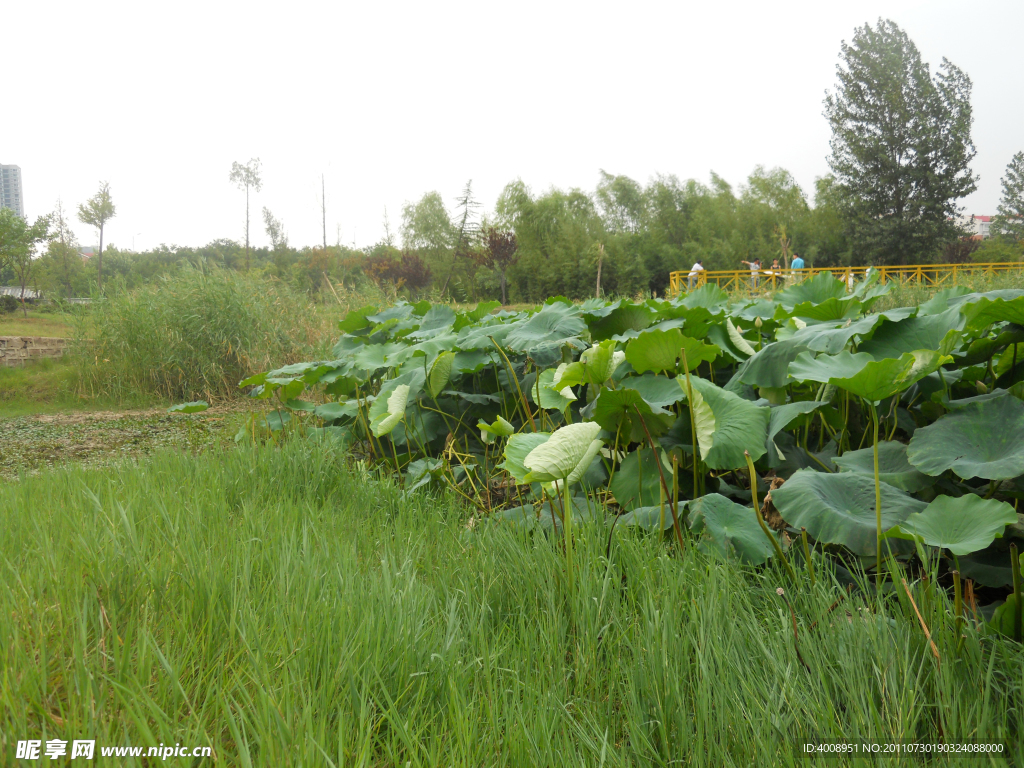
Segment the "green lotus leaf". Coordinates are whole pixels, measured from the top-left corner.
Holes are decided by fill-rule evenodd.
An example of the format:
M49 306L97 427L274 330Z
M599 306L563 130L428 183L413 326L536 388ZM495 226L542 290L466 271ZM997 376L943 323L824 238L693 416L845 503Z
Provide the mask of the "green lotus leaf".
M338 326L340 330L346 333L353 333L358 330L368 328L371 322L367 317L377 312L378 307L374 305L368 305L361 308L348 312L343 320L339 321Z
M494 350L494 342L500 346L505 344L507 336L516 328L514 323L505 324L496 319L484 325L476 325L463 328L457 336L457 347L464 352L472 350Z
M494 359L489 352L477 350L457 352L453 361L452 372L460 374L472 374L478 372L488 365L494 363Z
M991 480L1002 480L1014 478L1024 473L1024 403L1014 397L1002 396L995 398L973 402L941 417L929 426L917 429L908 446L907 455L911 464L926 475L939 475L950 468L963 480L978 477Z
M669 502L665 503L664 508L660 505L640 507L619 516L616 523L616 527L638 527L653 531L660 529L664 531L670 530L674 524Z
M829 272L821 272L809 278L790 286L776 294L776 301L789 308L807 302L814 304L820 304L831 298L839 299L846 296L847 287L843 281L835 279Z
M685 349L688 364L692 371L700 362L714 360L720 353L717 347L685 336L677 327L666 330L645 330L628 343L625 352L626 358L637 373L669 371L675 371L681 355L681 349Z
M632 389L622 388L617 390L602 389L594 403L593 414L593 420L604 429L614 433L619 430L620 425L625 422L630 426L625 431L626 440L631 440L634 430L640 435L644 434L639 423L638 410L641 416L645 418L652 416L652 410L650 406L643 398L640 393Z
M796 471L788 481L772 493L772 501L786 522L796 528L804 527L817 542L843 545L858 555L871 556L876 554L875 486L873 477L853 472L829 474L806 469ZM886 531L903 522L913 513L923 511L926 504L885 483L881 483L882 511L882 528Z
M556 389L553 385L557 370L549 368L540 373L529 388L528 393L530 400L545 410L556 410L562 413L576 398L571 389L565 385Z
M439 354L434 361L426 378L427 389L431 397L436 398L439 393L443 391L450 379L455 357L455 353L446 351Z
M556 430L549 439L532 450L523 461L524 466L530 470L524 481L529 482L547 482L564 479L570 484L576 482L589 467L590 463L603 445L603 441L597 438L601 428L599 424L592 422L581 422L564 426Z
M881 481L909 493L915 493L935 484L935 479L917 470L907 459L907 445L896 441L883 441L878 444L879 468L879 477ZM874 477L874 459L873 448L845 452L841 457L836 457L833 461L842 471L859 473Z
M729 294L715 284L708 283L689 293L682 299L681 304L689 309L702 308L713 311L721 310L727 307L730 299Z
M594 344L582 353L579 361L584 367L585 372L584 381L593 384L602 384L608 380L619 366L625 359L625 353L615 350L616 342L611 339L598 344Z
M801 381L813 381L829 383L865 399L876 402L902 391L921 378L933 372L950 359L935 351L920 350L904 354L898 359L885 358L877 361L865 353L852 354L844 351L837 355L820 355L814 358L810 352L801 353L789 366L790 376Z
M671 379L665 376L648 373L641 376L630 376L621 381L620 389L632 389L639 393L654 414L661 414L668 413L669 406L686 398L680 388L679 379Z
M274 432L281 431L292 419L291 413L286 412L276 411L272 411L265 416L261 421L266 428Z
M546 442L552 435L548 432L537 432L535 433L520 433L512 435L507 442L503 451L504 461L497 466L506 471L520 483L526 482L525 478L529 473L523 462L532 450Z
M551 346L560 347L567 344L579 348L584 348L586 344L580 340L588 328L577 307L558 302L546 305L534 315L512 323L510 332L505 336L505 346L513 350L530 351L536 348ZM460 335L460 347L467 348L461 344Z
M313 412L317 406L313 403L305 400L297 399L291 399L284 402L285 407L292 411L307 412Z
M922 317L927 315L940 314L946 311L952 306L959 307L960 302L954 300L971 294L970 290L963 286L950 286L952 287L942 289L934 294L929 300L919 305L917 315Z
M759 387L780 388L788 386L791 382L789 376L789 366L799 355L809 349L808 344L803 340L791 338L766 345L754 355L743 362L737 373L738 380L743 383Z
M515 430L512 424L499 415L493 423L489 424L482 420L479 421L477 425L481 432L481 439L487 444L491 444L495 442L496 438L503 437L508 437L514 434Z
M383 344L369 344L365 345L355 352L352 358L353 362L362 370L373 371L385 367L391 367L392 363L388 362L388 357L398 355L407 351L407 346L400 342L390 342Z
M1006 601L997 607L990 622L986 626L992 630L1007 637L1014 637L1015 633L1017 610L1017 596L1012 593L1007 596Z
M456 317L455 311L450 307L439 303L430 308L423 317L418 329L410 333L409 337L415 339L425 339L437 334L443 330L451 329L455 323Z
M801 416L810 413L828 403L821 401L799 401L770 408L767 450L769 457L770 466L777 466L787 458L776 444L775 439L778 434L789 427L792 422Z
M177 404L168 408L168 413L179 413L188 414L201 412L207 410L210 404L205 401L200 400L186 403Z
M355 400L347 400L342 402L331 402L318 405L314 410L314 415L320 418L325 422L338 420L344 418L350 418L354 419L358 417L359 409L359 403Z
M666 474L666 482L671 476L671 466L660 456L647 447L630 452L623 460L612 479L609 489L617 502L622 508L630 511L650 505L660 505L662 491L660 475L658 469L658 461L662 460L662 469Z
M936 350L942 354L949 354L959 343L962 337L961 331L964 325L964 319L958 307L945 312L928 316L917 316L896 321L884 320L869 339L860 345L859 351L870 355L877 360L885 358L898 358L906 353L925 349Z
M693 376L689 378L694 391L693 411L701 457L709 468L722 470L746 467L744 452L748 452L754 461L765 454L768 426L770 415L769 408L756 405L706 380ZM686 377L676 378L685 396L686 390Z
M721 494L709 494L689 502L691 528L703 534L701 543L705 548L709 545L725 557L737 557L740 561L753 565L761 565L774 555L774 549L758 523L755 511L751 508L736 503Z
M911 515L888 535L904 538L917 538L927 545L946 549L956 556L967 555L986 548L998 537L1002 536L1006 526L1017 522L1017 514L1009 504L992 499L984 499L972 494L959 497L937 496L922 512Z
M651 325L657 317L657 312L652 308L644 304L635 304L624 300L620 305L607 315L590 321L589 326L592 338L596 341L610 340L613 336L620 335L630 330L642 331Z
M842 298L831 297L819 303L802 302L794 306L790 311L791 316L821 321L833 321L844 320L857 317L861 314L862 307L861 302L852 296L846 296Z
M961 306L968 327L973 330L980 330L995 322L1011 322L1020 325L1024 325L1024 290L1014 289L1007 289L980 294L976 298L970 297Z

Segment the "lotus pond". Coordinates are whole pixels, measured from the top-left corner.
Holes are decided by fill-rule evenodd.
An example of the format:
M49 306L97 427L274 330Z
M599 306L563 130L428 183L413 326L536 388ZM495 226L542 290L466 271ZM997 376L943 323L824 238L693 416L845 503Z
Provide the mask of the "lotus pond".
M235 439L290 433L346 447L351 455L397 475L406 491L450 489L478 510L476 519L559 538L569 583L580 566L574 557L574 526L605 526L610 557L617 530L640 529L746 567L777 568L792 581L813 580L824 566L866 593L903 595L909 578L935 584L954 597L957 632L995 632L1021 640L1020 572L1024 530L1018 511L1024 480L1024 291L947 288L919 306L876 312L871 308L889 289L867 280L852 288L824 273L768 298L735 301L713 285L670 300L573 302L555 296L536 309L512 312L488 302L467 311L427 302L362 307L343 318L332 359L289 365L240 382L253 398L270 401L270 412L252 415Z

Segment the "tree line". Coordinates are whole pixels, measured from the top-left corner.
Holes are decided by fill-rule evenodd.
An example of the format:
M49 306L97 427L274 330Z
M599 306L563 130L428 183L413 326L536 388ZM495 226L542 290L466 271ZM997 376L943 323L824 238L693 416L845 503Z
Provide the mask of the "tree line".
M38 286L57 295L84 295L107 278L128 289L188 265L255 270L309 292L373 283L390 291L472 300L535 301L558 294L576 298L605 294L665 293L672 270L687 270L699 259L706 269L739 269L744 261L784 262L798 253L808 266L820 267L1018 260L1024 250L1024 153L1017 153L1007 165L993 238L982 242L968 235L959 201L975 190L970 77L945 58L933 73L905 32L889 20L857 28L850 42L841 45L835 88L826 94L823 113L832 130L828 174L816 179L813 190L802 189L786 169L758 166L736 188L713 172L707 182L661 174L645 183L601 170L596 188L535 191L518 179L507 185L486 215L469 182L451 207L434 191L403 207L399 232L392 232L387 217L382 241L363 249L327 244L325 201L323 243L299 250L289 245L284 226L266 207L262 211L263 228L272 246L257 249L250 243L250 194L261 189L259 159L233 164L229 180L246 193L245 243L221 239L198 248L165 245L142 254L111 248L83 262L61 208L48 218L45 232L25 226L21 243L47 242L45 254L29 267ZM79 218L100 230L114 212L107 187L79 210ZM8 251L0 225L0 283L13 275L24 279L24 259L1 257Z

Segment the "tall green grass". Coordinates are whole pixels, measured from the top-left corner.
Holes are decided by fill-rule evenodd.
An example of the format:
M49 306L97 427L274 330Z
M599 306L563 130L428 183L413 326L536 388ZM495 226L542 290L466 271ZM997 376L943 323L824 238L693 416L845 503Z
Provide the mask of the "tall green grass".
M76 351L84 374L83 389L89 396L104 395L123 399L142 392L173 400L204 398L212 401L236 395L238 381L251 373L298 360L323 356L333 343L330 327L339 314L332 308L322 308L278 282L227 271L189 269L151 285L95 302L91 309L88 327L89 340L81 339Z
M605 560L606 530L581 528L574 591L569 591L556 543L496 524L471 523L452 501L411 495L345 466L340 458L293 443L279 450L253 447L198 457L170 452L101 472L67 468L0 487L0 753L9 764L18 738L95 738L99 744L214 746L217 764L233 766L501 766L796 765L798 744L831 737L1019 743L1024 723L1024 655L1018 645L971 631L959 655L953 641L950 607L943 597L918 588L917 601L936 641L942 663L936 663L908 604L895 598L881 614L855 594L828 611L847 591L826 572L815 587L791 584L780 571L744 571L690 549L681 555L657 541L622 530ZM777 588L783 586L798 618L801 662L795 653L791 615Z

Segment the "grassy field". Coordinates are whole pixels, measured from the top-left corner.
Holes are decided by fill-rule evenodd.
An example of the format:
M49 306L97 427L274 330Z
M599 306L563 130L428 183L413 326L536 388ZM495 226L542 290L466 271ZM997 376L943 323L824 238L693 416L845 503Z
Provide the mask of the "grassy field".
M918 586L916 600L936 642L937 663L905 595L877 605L823 572L814 588L804 579L793 585L780 571L726 567L689 547L681 554L657 540L621 530L605 558L606 529L581 530L575 586L569 589L557 544L487 521L473 520L453 501L406 494L332 454L295 441L282 449L246 447L196 456L173 449L99 470L66 467L0 486L0 669L0 762L11 764L16 739L95 738L99 745L212 745L217 764L236 766L814 765L798 756L798 745L827 738L1020 743L1024 717L1024 652L1008 641L970 631L959 654L952 639L950 607L940 595ZM1022 764L1019 752L985 764ZM917 764L906 758L887 760L886 765ZM790 605L800 634L795 645Z
M41 312L37 310L29 310L26 317L19 308L14 314L0 314L0 336L32 336L66 338L71 337L74 331L74 325L66 317L59 313Z

